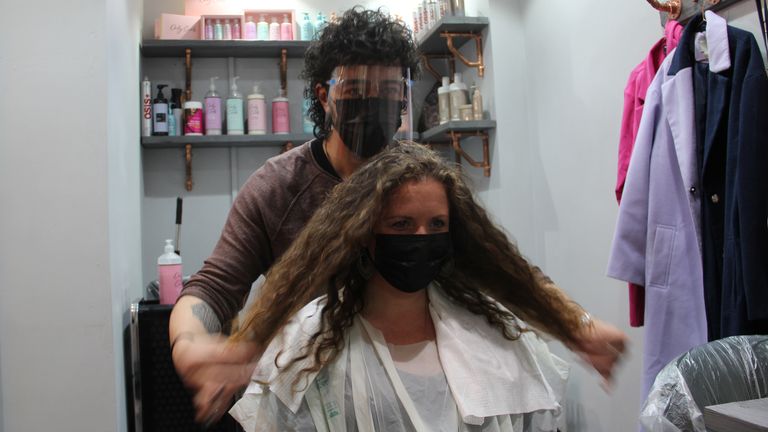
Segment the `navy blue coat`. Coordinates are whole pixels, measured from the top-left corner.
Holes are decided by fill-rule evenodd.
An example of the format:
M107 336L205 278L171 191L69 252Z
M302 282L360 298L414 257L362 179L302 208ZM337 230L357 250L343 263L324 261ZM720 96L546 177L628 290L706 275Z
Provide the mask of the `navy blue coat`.
M701 203L701 233L705 299L709 339L714 340L733 335L768 333L768 79L756 40L751 33L729 26L727 32L731 63L730 69L715 73L704 64L695 62L695 34L703 26L700 16L690 22L683 33L669 74L675 74L679 69L693 68L698 163L700 176L699 189L695 191Z

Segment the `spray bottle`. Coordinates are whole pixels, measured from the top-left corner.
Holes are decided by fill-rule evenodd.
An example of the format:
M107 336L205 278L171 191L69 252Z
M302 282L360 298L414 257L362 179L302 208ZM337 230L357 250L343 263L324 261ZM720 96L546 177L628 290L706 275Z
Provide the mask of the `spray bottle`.
M237 82L239 76L233 77L229 96L226 101L227 115L226 113L227 123L227 135L244 135L243 106L243 99L242 94L238 91Z
M174 252L173 241L170 239L165 240L164 253L158 259L158 275L160 304L174 304L179 296L183 285L182 276L182 260L180 256Z
M153 121L152 114L152 106L151 83L146 76L142 82L141 92L142 104L142 136L152 136L152 125Z
M168 136L168 111L169 113L168 101L163 94L162 89L168 86L166 85L162 84L157 86L158 92L156 97L153 102L154 121L153 123L154 135L161 136Z
M206 95L204 100L205 108L205 135L221 135L222 131L221 102L221 98L216 91L215 80L219 78L217 76L210 78L210 90Z

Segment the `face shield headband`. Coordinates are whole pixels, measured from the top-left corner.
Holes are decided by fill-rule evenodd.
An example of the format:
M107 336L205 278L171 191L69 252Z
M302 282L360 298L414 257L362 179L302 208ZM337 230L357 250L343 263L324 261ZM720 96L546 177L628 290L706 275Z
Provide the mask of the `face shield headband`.
M336 67L329 83L328 100L332 128L336 130L347 148L361 159L366 159L378 153L395 140L400 139L412 140L411 126L412 122L410 69L404 70L399 66L361 65Z

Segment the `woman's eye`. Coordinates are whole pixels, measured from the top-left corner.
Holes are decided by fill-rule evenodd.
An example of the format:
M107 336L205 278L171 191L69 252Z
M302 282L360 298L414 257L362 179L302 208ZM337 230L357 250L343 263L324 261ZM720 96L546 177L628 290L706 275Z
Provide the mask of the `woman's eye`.
M441 229L446 227L447 226L447 222L445 220L441 219L434 219L431 224L433 229Z
M397 229L404 229L408 227L409 226L409 222L407 220L403 219L404 220L398 220L392 223L390 227Z

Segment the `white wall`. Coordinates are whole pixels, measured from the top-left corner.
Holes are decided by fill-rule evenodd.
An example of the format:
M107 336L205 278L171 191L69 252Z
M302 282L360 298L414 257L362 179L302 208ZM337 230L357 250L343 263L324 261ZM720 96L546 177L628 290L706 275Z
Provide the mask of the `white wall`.
M122 316L127 298L137 295L139 226L137 120L137 83L138 3L131 0L47 2L15 2L12 6L4 4L0 20L4 37L0 39L0 61L3 97L0 106L0 265L0 370L2 376L0 430L11 432L58 430L63 431L125 431L125 392L122 386Z
M141 165L139 145L139 121L137 115L141 108L136 83L139 79L139 46L141 26L141 3L137 0L108 0L106 7L106 21L110 30L106 36L107 88L107 170L110 276L112 324L112 341L114 353L114 377L116 406L114 431L127 431L127 416L133 414L126 411L126 385L124 354L124 333L129 325L129 304L142 297L141 254Z

